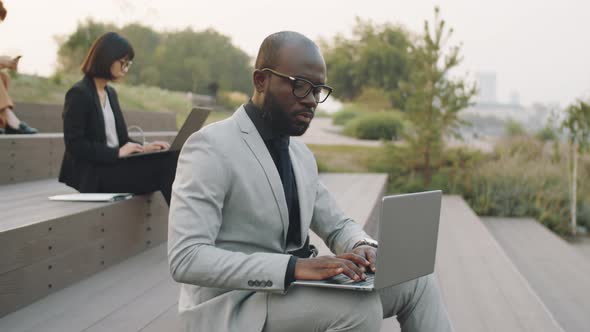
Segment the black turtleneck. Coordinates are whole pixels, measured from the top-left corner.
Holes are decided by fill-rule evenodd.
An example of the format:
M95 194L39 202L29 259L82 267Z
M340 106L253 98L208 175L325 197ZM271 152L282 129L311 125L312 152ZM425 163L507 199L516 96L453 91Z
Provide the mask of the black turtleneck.
M244 107L250 119L251 119L262 138L271 156L280 176L289 213L289 225L287 235L287 244L293 244L300 247L302 243L301 238L300 210L298 197L298 193L292 166L288 151L290 139L289 136L278 132L262 117L262 111L250 101ZM295 264L297 259L298 252L294 252L289 261L285 278L285 287L295 280L294 275Z

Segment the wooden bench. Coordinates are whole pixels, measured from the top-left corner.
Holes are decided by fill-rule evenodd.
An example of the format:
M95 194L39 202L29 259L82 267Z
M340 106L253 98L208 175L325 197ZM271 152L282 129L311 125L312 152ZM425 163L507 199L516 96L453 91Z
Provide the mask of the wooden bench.
M0 135L0 150L4 156L0 159L0 185L5 184L11 184L42 179L53 178L58 177L65 148L62 133L42 133L33 135ZM145 132L144 135L147 141L160 140L171 142L176 135L176 131L164 131L160 132ZM139 132L129 133L131 137L139 141L141 138Z
M0 319L0 330L18 332L31 331L58 331L62 332L73 331L124 331L128 332L137 331L182 331L177 315L178 285L171 279L166 256L166 244L161 244L66 288L56 292ZM365 218L370 218L375 207L375 202L379 201L386 182L386 176L381 174L327 174L321 176L345 212ZM363 200L355 200L363 189ZM44 286L47 282L42 278L38 278ZM346 189L339 185L347 182ZM357 220L362 223L367 220Z
M43 133L63 132L63 124L62 119L63 105L15 102L15 111L20 119L26 122ZM176 118L176 114L169 112L156 112L129 110L123 112L128 126L136 125L140 127L145 131L177 131Z
M167 228L167 206L161 194L156 194L137 196L129 200L111 203L61 202L47 200L49 195L75 192L54 179L29 182L21 184L0 186L0 242L2 246L0 253L0 316L5 315L121 261L146 249L157 245L166 240Z

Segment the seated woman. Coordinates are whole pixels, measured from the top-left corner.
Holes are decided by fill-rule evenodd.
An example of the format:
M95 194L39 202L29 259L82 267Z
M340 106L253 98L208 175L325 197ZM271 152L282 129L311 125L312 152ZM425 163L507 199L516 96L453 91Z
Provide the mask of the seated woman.
M8 89L10 84L10 77L3 69L13 70L16 71L18 67L20 56L13 58L6 56L0 56L0 134L32 134L37 133L37 129L30 127L24 122L19 120L13 111L14 105L8 93ZM4 20L7 14L7 12L3 5L2 1L0 1L0 23Z
M127 73L134 57L134 50L126 39L114 32L109 32L98 38L91 47L81 67L84 77L66 92L63 115L65 152L61 167L59 180L83 193L131 193L140 194L160 190L169 205L171 188L174 179L178 155L177 151L154 154L147 154L131 158L121 158L134 153L169 149L169 143L158 141L142 145L129 138L126 124L119 103L116 90L107 83L123 78Z

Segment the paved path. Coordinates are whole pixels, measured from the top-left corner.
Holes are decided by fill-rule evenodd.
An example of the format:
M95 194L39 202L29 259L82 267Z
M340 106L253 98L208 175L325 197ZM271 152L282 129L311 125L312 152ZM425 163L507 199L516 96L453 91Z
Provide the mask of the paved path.
M578 239L575 243L571 243L572 246L579 252L590 260L590 237L585 237L587 238L582 238Z
M583 255L574 247L534 220L529 218L482 218L485 224L526 279L564 329L569 332L583 332L590 330L590 258Z
M374 147L383 145L380 141L366 140L361 140L339 134L340 127L332 125L332 118L325 118L319 117L313 119L309 128L306 133L301 137L305 144L330 145L342 145L365 146L372 146Z

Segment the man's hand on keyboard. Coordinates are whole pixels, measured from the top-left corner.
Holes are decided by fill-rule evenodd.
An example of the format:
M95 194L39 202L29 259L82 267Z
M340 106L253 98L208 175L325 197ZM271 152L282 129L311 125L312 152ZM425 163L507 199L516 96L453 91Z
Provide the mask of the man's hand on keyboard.
M332 256L321 256L313 258L298 258L295 267L295 279L300 280L323 280L337 275L341 273L356 281L364 280L366 277L365 272L371 263L362 256L352 253L342 254L344 255Z
M353 250L352 252L357 255L362 257L367 261L370 263L370 268L369 272L375 273L376 250L378 249L368 245L361 245L354 249Z

